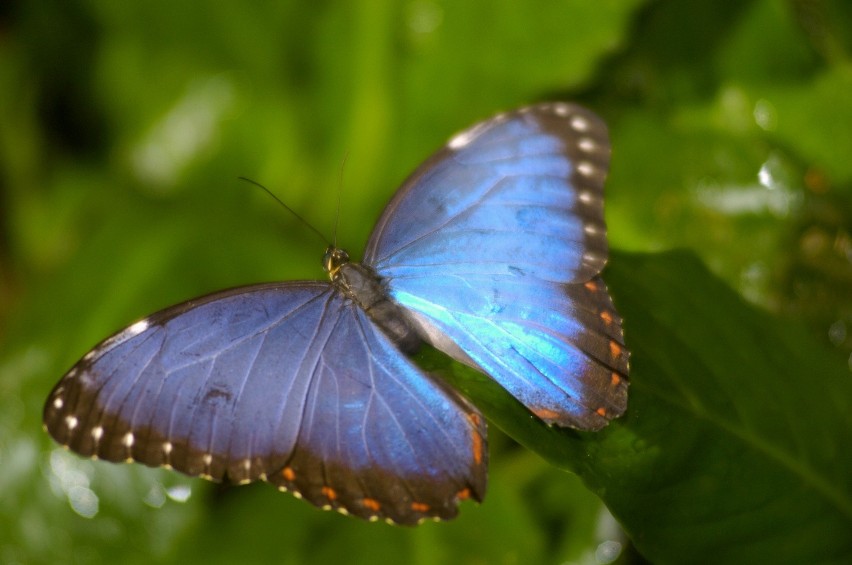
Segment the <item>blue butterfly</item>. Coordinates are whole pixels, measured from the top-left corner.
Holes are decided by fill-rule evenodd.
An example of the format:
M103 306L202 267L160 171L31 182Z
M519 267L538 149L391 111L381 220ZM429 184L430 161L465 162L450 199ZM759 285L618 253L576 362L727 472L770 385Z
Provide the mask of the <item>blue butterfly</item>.
M173 306L138 322L100 343L65 375L50 394L43 414L47 430L58 442L85 456L171 468L196 477L242 484L262 479L324 508L369 519L405 524L455 517L459 500L484 498L487 472L486 424L477 409L439 379L422 371L408 357L423 341L491 377L547 424L596 431L626 411L628 362L619 318L599 274L609 254L603 214L603 187L610 151L605 123L587 109L564 103L545 103L498 115L459 133L409 177L384 210L367 245L363 263L350 262L345 250L328 247L323 262L332 282L301 281L260 284L220 292Z

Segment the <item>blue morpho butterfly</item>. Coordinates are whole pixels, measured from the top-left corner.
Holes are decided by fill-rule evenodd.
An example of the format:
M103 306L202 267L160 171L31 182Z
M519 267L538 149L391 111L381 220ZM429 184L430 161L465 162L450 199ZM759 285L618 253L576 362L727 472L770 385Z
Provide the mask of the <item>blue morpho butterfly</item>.
M57 441L79 454L114 461L135 461L213 480L239 483L264 480L322 507L365 518L404 524L455 517L459 500L484 497L487 466L486 425L478 410L440 380L422 371L406 356L426 341L455 359L489 375L545 423L585 430L597 430L626 411L628 360L619 319L600 275L608 254L603 211L603 187L610 151L605 123L588 110L566 103L545 103L501 114L458 134L410 176L384 210L367 245L363 263L351 263L345 251L329 246L323 262L332 282L299 281L261 284L223 291L165 309L108 338L81 359L54 388L43 411L46 428Z

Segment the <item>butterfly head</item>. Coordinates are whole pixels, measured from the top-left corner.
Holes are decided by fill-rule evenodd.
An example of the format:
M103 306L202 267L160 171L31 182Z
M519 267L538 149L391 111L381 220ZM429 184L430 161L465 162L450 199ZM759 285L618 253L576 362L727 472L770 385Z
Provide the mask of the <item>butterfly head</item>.
M331 280L335 281L338 275L340 268L345 264L349 262L349 255L345 250L337 248L333 246L329 246L326 250L322 261L324 270L328 273Z

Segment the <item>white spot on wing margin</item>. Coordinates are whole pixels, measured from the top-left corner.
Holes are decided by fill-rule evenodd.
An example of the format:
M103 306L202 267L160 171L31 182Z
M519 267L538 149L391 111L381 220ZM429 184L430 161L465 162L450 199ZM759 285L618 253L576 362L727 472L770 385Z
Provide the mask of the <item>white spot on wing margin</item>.
M125 332L127 337L132 337L137 335L145 331L150 325L149 321L146 319L137 322L128 327Z

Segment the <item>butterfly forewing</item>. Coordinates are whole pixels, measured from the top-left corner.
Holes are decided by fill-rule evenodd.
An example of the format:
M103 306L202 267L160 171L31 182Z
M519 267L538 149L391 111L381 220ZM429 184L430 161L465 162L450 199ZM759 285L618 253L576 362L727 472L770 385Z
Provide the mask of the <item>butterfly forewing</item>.
M107 340L85 357L58 383L45 407L46 428L56 440L79 453L112 461L137 461L153 466L166 465L191 475L239 483L262 479L297 493L314 504L367 518L410 524L429 518L449 518L455 515L460 498L481 498L484 493L487 460L484 423L475 409L442 384L434 383L409 361L370 322L366 315L327 283L283 283L232 290L162 311Z
M386 281L389 293L405 309L426 340L463 362L485 371L544 421L593 431L625 412L628 367L619 318L598 275L607 258L606 230L603 215L603 188L610 152L606 127L593 113L574 105L553 102L503 114L460 133L409 178L385 210L369 242L365 259Z
M522 268L524 274L556 282L584 282L602 270L608 254L603 210L603 183L608 167L610 150L606 127L596 115L578 106L556 103L529 107L494 117L457 135L409 177L384 210L367 245L364 262L375 266L383 274L395 273L396 268L423 271L421 276L437 273L515 274Z

